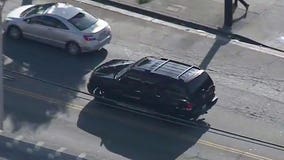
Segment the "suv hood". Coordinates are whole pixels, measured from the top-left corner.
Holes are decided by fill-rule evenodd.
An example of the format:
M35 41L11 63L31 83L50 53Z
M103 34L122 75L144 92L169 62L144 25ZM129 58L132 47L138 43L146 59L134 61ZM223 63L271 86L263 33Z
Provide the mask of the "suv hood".
M94 70L93 75L95 74L97 76L102 76L107 77L105 76L112 78L114 78L114 75L120 71L124 68L135 62L128 60L114 59L116 60L112 60L105 63L99 66Z

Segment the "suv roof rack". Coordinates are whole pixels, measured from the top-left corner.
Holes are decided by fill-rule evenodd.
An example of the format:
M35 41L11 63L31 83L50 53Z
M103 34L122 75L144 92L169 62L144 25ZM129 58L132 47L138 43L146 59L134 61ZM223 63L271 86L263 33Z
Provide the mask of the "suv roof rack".
M159 65L155 68L150 71L152 72L157 70L170 61L169 59L165 61Z
M191 66L186 69L175 78L179 78L178 79L188 71L194 67L192 66Z

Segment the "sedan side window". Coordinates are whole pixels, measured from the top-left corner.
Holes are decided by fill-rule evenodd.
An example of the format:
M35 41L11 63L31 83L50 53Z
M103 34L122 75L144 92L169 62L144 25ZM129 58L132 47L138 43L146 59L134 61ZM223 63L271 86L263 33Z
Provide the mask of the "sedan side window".
M25 20L27 23L32 24L37 24L44 25L42 21L40 16L35 16L37 17L33 17Z
M61 21L55 18L47 16L42 16L42 20L44 24L45 25L51 27L62 29L68 29Z

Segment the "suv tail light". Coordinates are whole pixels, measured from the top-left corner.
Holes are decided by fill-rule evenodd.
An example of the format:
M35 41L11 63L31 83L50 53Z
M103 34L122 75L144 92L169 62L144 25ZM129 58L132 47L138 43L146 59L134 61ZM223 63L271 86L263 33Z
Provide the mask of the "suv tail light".
M83 38L87 41L92 41L97 39L93 36L95 35L83 35Z
M187 111L191 111L193 108L193 104L192 103L188 103L185 109Z

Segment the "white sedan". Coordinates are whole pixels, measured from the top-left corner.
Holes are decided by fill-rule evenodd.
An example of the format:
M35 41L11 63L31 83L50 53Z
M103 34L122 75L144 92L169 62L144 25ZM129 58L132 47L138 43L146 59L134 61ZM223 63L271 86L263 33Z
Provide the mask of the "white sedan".
M66 49L70 54L75 55L84 52L99 50L106 44L110 43L112 37L111 33L111 29L108 23L101 19L95 17L88 13L82 9L71 5L66 3L46 3L48 4L30 5L25 5L15 9L10 12L5 19L3 28L7 35L15 39L20 39L18 38L24 37L32 39L55 46Z

